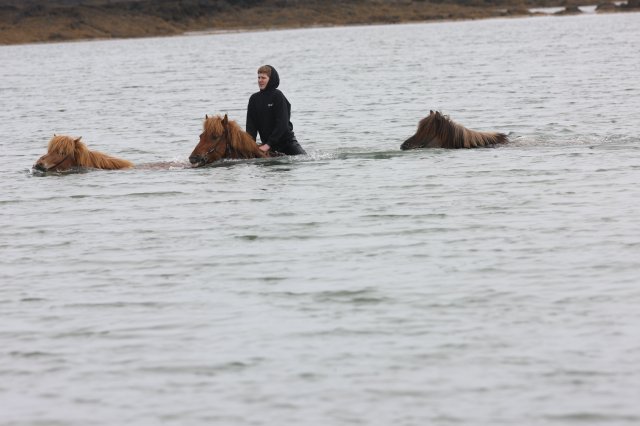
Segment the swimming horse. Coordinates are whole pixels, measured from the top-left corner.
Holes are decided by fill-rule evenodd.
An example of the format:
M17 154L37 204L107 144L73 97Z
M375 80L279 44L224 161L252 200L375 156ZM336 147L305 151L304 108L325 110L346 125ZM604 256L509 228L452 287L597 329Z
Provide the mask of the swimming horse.
M226 113L223 118L219 115L209 117L207 114L203 124L203 131L200 135L198 143L189 157L190 163L195 167L200 167L213 162L224 159L242 159L265 158L278 155L276 153L264 152L260 150L254 139L246 132L233 120L229 120Z
M418 127L417 132L403 143L400 148L406 150L421 148L444 148L449 149L466 148L489 147L509 142L506 134L495 132L483 132L468 129L461 125L453 121L447 116L442 114L438 111L431 110L430 115L420 121Z
M89 150L85 144L81 141L81 137L75 138L70 136L54 135L48 143L48 152L39 158L33 166L37 171L47 172L51 171L60 172L68 171L75 168L89 168L115 170L134 167L134 164L126 160L121 159L96 151Z

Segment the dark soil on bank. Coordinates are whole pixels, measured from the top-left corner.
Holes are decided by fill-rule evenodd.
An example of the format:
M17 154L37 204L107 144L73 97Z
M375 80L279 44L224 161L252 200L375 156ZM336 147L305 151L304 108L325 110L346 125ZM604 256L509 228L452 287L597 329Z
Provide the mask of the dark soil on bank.
M122 38L175 35L193 31L215 31L293 28L316 26L353 25L450 20L477 19L506 16L521 16L530 14L529 9L533 7L566 6L567 13L580 13L575 6L588 4L584 1L570 0L353 0L340 1L320 0L0 0L0 44L13 44L88 39ZM610 3L604 3L597 9L607 12L640 10L640 0L630 0L629 6L620 7Z

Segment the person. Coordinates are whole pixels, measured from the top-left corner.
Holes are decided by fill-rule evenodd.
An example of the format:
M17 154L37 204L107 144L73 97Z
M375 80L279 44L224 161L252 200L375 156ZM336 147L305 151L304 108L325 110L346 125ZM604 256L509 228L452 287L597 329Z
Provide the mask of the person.
M296 139L290 119L291 111L291 105L283 93L277 89L280 82L279 75L275 68L269 65L263 65L258 70L258 81L259 91L251 95L247 109L246 130L255 141L259 133L261 141L260 149L265 152L269 150L286 155L300 155L306 153Z

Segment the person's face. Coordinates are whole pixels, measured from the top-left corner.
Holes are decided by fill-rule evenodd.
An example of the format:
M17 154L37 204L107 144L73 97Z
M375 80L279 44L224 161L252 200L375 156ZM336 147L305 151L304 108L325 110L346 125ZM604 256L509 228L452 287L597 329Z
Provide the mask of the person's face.
M260 90L264 90L266 87L269 81L269 77L267 74L263 73L258 73L258 82L259 88Z

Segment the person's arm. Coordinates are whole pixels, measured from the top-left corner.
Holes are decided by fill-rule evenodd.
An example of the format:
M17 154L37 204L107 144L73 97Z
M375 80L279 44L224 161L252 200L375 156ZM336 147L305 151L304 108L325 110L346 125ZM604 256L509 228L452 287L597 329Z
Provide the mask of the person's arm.
M274 101L274 111L275 119L274 128L270 136L268 141L266 143L271 146L276 145L288 129L289 119L289 113L288 109L287 102L284 97L281 93Z
M247 109L246 124L246 131L254 140L254 142L257 138L257 131L256 127L252 118L252 105L251 98L250 98Z

